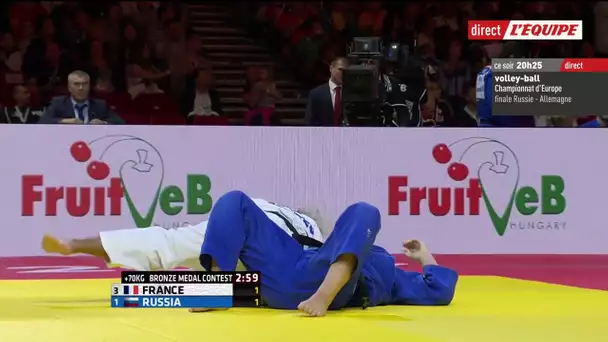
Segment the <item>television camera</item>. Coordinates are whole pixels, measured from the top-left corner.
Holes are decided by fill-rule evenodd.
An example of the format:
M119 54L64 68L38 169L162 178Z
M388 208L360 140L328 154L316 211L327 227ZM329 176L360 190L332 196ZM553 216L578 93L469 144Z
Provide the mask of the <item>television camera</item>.
M410 54L409 47L398 43L390 43L386 48L379 37L357 37L350 45L348 54L350 65L343 70L342 107L342 125L347 126L419 126L421 121L419 106L425 95L425 79L430 76L423 60Z

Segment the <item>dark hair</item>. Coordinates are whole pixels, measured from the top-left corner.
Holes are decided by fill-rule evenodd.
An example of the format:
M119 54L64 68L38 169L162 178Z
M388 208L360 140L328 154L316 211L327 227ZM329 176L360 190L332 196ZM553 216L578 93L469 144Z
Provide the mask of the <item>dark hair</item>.
M331 66L333 67L337 64L341 62L342 63L349 65L350 62L348 58L341 56L336 58L331 61Z
M14 96L18 89L21 88L27 89L26 85L23 83L17 83L12 86L12 92L13 96Z

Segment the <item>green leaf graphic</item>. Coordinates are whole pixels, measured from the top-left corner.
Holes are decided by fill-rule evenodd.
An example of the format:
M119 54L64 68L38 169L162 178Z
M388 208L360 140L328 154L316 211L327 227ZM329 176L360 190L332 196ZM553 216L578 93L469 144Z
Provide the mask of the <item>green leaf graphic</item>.
M514 202L515 197L517 190L517 184L514 188L510 198L507 206L502 216L498 215L495 210L490 200L485 191L482 180L479 179L481 190L482 188L482 195L490 217L496 231L499 236L504 236L510 217Z
M154 195L153 200L145 215L143 216L139 213L134 204L130 196L122 178L121 179L123 190L128 207L135 223L136 227L141 228L146 228L151 226L154 218L154 216L161 191L162 181L160 182L156 191Z

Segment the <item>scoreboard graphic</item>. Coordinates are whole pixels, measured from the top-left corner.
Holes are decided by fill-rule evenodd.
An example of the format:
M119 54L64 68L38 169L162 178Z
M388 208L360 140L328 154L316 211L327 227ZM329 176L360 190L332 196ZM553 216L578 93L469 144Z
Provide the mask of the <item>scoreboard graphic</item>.
M124 271L121 275L121 284L112 284L111 293L111 306L117 308L221 308L244 307L257 307L261 305L260 291L261 277L260 272L210 272L176 271L144 272Z

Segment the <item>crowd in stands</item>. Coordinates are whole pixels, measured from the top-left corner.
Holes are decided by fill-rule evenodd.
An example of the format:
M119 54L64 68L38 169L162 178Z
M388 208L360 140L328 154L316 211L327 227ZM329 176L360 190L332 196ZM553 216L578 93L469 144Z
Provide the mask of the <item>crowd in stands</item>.
M180 3L136 2L98 2L90 4L71 2L16 2L10 6L8 25L1 30L0 49L0 103L11 112L14 105L23 105L17 97L25 91L32 107L39 108L48 105L53 97L68 94L68 75L76 70L86 73L89 78L89 86L93 97L104 100L129 123L136 124L164 123L175 124L185 123L194 106L194 100L199 92L205 95L197 104L196 113L218 115L221 111L218 100L209 98L207 91L211 86L211 64L202 51L200 36L187 30L185 5ZM3 121L19 122L24 120L3 113ZM191 97L191 106L177 106L181 99ZM28 123L36 119L29 118Z
M96 2L92 3L52 2L16 2L6 5L4 27L0 26L0 103L6 108L17 107L27 101L39 114L54 96L67 94L68 74L78 69L89 75L92 95L105 101L130 124L183 124L190 122L224 124L219 94L213 90L212 62L203 51L200 35L188 29L188 4L177 2ZM308 89L329 80L329 63L344 54L351 39L358 36L381 36L385 42L396 42L412 46L412 50L424 57L438 72L438 80L426 82L429 99L422 110L425 121L438 126L456 122L446 117L467 118L455 125L475 125L475 76L482 66L472 62L467 41L467 20L475 19L583 19L585 27L583 41L543 41L527 43L526 49L528 57L581 57L608 56L608 11L606 4L585 1L571 2L520 1L506 2L489 1L435 2L264 2L247 1L234 6L241 24L266 42L292 69L298 78ZM280 121L273 114L275 104L284 97L273 80L273 72L269 68L254 66L247 71L243 100L250 110L244 114L244 123L272 125ZM571 120L543 118L536 121L539 126L576 125ZM486 42L485 50L491 58L501 54L502 42ZM3 112L0 121L32 123L36 119L18 114L12 120Z
M492 20L526 19L535 20L583 20L585 29L583 41L538 41L526 42L526 54L529 58L592 57L608 57L608 3L591 1L567 2L523 1L503 2L494 1L424 2L374 2L300 2L248 3L247 13L257 13L255 21L262 26L261 33L274 37L277 49L307 80L310 86L325 82L329 79L330 61L343 54L352 38L360 36L381 36L384 42L396 42L407 45L428 61L438 71L438 79L427 83L429 99L422 108L423 119L430 125L446 125L467 126L474 125L476 120L475 77L483 66L476 63L479 59L469 55L471 42L467 40L467 21L471 19ZM566 118L538 117L536 121L536 126L577 126L595 118L591 116L577 120ZM486 43L484 47L490 58L500 56L504 42L492 41Z

